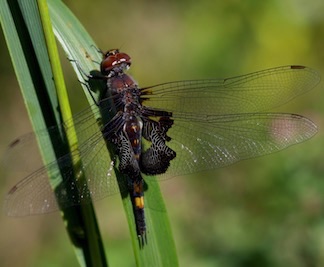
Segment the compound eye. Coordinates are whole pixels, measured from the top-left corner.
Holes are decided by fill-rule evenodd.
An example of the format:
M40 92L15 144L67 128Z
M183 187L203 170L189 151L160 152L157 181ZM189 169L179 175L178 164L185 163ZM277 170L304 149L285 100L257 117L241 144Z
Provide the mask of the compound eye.
M120 63L124 62L128 64L129 66L131 63L131 59L129 55L125 53L118 53L116 56L120 62Z
M120 53L118 49L114 49L112 50L108 50L105 54L103 59L101 63L101 72L106 75L107 74L116 67L117 67L123 64L128 67L129 66L131 65L131 59L129 55L125 53Z
M104 74L106 74L112 70L114 65L116 65L116 57L112 55L109 56L105 58L104 59L101 63L101 72Z

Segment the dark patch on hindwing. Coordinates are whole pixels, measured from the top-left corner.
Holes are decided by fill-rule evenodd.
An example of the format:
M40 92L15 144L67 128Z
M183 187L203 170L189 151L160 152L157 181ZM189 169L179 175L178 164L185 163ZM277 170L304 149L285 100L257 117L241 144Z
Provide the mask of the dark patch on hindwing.
M166 117L164 118L160 118L159 122L153 121L148 119L144 121L143 132L143 137L152 143L150 147L146 151L142 153L140 160L141 171L146 174L152 175L165 173L170 165L170 161L176 157L176 152L174 151L166 145L166 141L170 141L172 139L166 135L167 131L173 125L173 120Z

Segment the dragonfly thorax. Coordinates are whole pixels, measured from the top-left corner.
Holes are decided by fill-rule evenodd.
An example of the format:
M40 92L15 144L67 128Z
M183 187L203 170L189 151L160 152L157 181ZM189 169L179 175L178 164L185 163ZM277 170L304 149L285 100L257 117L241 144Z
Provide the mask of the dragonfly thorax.
M110 90L112 94L120 94L126 91L126 90L130 91L130 89L134 89L137 88L137 84L136 82L131 76L124 73L119 73L119 75L111 77L107 80L107 88Z

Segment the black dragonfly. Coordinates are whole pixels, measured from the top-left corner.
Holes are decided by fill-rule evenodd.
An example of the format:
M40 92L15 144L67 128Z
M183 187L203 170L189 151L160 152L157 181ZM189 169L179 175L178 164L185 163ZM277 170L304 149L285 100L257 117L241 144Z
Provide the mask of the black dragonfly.
M130 56L115 49L104 52L99 75L86 75L90 79L100 79L106 82L105 92L96 104L100 109L94 113L92 106L72 118L81 145L70 154L80 155L82 160L81 170L87 179L85 184L76 184L72 176L73 170L70 161L70 155L63 155L53 162L37 169L12 188L6 197L6 210L9 216L20 216L50 212L58 209L57 198L63 208L103 198L119 191L119 186L113 173L113 168L118 161L118 170L129 178L124 190L129 192L132 200L137 233L141 240L146 240L146 228L144 214L144 181L141 174L156 175L162 179L226 166L242 160L272 153L311 138L317 131L316 125L310 120L300 115L285 113L272 113L268 111L285 103L315 87L321 81L318 72L307 67L296 65L278 67L231 78L222 79L193 80L170 82L141 88L129 74L125 73L131 64ZM17 155L36 139L34 134L29 134L14 141L9 147L8 154ZM64 186L54 194L48 178L48 172L53 177L62 175L64 179ZM110 119L99 128L95 119L96 113L106 114ZM108 156L106 143L113 145L117 158L112 159ZM40 133L46 136L58 131L55 126ZM66 187L73 188L67 196ZM71 124L65 121L65 127Z

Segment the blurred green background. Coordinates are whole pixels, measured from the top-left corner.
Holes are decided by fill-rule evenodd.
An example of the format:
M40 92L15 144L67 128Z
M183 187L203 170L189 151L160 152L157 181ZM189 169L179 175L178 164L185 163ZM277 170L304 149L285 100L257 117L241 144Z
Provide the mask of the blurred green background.
M225 267L244 266L324 266L324 178L323 149L324 145L323 122L324 106L322 100L324 96L323 85L319 84L313 91L278 109L282 111L301 114L311 118L319 127L319 134L309 141L276 154L246 161L211 172L172 179L161 183L165 197L181 266L221 266ZM80 20L101 49L119 48L132 56L133 64L130 72L141 86L176 80L206 78L225 78L281 65L296 64L307 65L324 74L324 2L320 0L206 1L70 1L65 2ZM0 213L0 266L78 266L59 213L17 219L9 218ZM0 34L0 75L1 87L0 110L0 154L4 153L6 147L12 139L31 130L4 39ZM96 203L98 217L110 266L135 266L127 226L119 196L112 196ZM79 84L67 60L62 56L67 83L76 112L86 107ZM10 180L1 169L0 195L3 200L6 193L17 181Z

